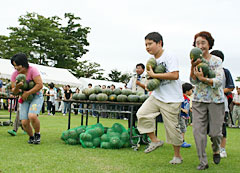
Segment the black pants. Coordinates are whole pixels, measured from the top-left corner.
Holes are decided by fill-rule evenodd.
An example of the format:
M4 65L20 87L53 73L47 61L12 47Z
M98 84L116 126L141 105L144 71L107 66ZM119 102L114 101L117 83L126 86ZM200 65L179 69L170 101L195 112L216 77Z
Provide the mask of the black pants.
M42 114L46 113L45 112L45 102L44 100L42 107Z
M50 100L49 103L49 109L52 114L55 115L55 104L53 104Z
M225 112L224 122L222 128L222 133L223 137L227 138L225 137L227 137L227 132L226 128L228 119L228 112Z

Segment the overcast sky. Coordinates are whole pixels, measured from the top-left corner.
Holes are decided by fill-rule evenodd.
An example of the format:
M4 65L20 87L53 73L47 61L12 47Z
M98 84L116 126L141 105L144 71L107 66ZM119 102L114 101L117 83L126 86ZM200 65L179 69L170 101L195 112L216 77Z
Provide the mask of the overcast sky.
M88 35L88 39L90 46L86 48L90 51L82 58L99 63L107 75L112 69L117 69L123 72L132 72L137 63L145 63L150 56L145 50L144 38L149 32L156 31L162 34L164 42L164 49L172 52L180 60L180 78L184 81L189 81L190 64L189 53L192 48L193 39L195 34L201 31L209 31L215 40L215 44L213 49L218 49L223 51L225 55L224 67L228 68L231 72L234 79L240 75L239 51L240 29L240 0L167 0L163 1L159 0L69 0L43 0L39 1L29 0L9 0L7 1L1 1L0 12L0 35L8 35L7 27L12 26L17 26L19 16L24 15L28 12L35 12L46 17L57 15L62 18L66 12L74 13L75 16L81 17L81 24L85 27L90 27L92 32Z

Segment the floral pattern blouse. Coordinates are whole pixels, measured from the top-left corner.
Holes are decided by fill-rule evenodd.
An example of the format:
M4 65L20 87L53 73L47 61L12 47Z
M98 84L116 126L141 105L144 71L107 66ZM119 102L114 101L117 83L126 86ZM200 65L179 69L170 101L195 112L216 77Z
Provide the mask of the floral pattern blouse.
M216 75L216 77L211 79L213 80L213 86L211 86L205 83L198 80L199 79L193 80L190 76L190 80L193 85L195 85L193 100L193 101L207 103L223 103L224 101L223 82L223 77L224 73L222 65L222 60L219 58L213 55L212 55L209 61L209 65L210 69L214 71Z

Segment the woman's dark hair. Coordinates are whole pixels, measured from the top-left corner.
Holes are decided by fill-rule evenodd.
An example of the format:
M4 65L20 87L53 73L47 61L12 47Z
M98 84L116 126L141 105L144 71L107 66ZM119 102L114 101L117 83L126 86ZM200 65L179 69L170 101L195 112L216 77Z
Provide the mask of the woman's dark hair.
M210 33L206 31L204 31L197 33L194 37L194 39L193 46L196 47L196 41L197 37L202 37L206 39L208 41L209 45L209 50L212 49L212 48L214 44L214 40Z
M26 55L22 53L17 53L19 54L15 54L11 59L11 64L14 65L13 62L17 63L15 64L17 65L21 65L26 68L28 69L29 68L29 64L27 58L27 56Z
M159 43L161 40L162 42L161 41L162 45L163 48L163 40L162 35L157 32L153 32L149 33L146 37L145 35L145 40L148 40L146 39L154 41L155 43Z

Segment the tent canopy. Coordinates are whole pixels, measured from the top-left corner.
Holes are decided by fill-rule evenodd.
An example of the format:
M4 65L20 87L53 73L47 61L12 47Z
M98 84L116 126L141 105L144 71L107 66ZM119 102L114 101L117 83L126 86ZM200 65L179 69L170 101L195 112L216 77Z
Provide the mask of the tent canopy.
M55 84L63 85L67 85L74 86L82 88L83 87L80 81L66 69L60 68L51 67L47 66L40 65L29 63L29 65L36 67L39 71L41 75L44 84L45 83L49 83L53 82ZM14 68L12 65L10 60L8 59L1 59L0 57L0 78L9 79L11 78L11 76L15 69Z
M115 85L116 89L117 88L119 87L124 88L125 84L124 83L116 82L102 80L98 80L87 78L82 77L80 78L79 79L79 80L83 86L83 88L87 88L89 83L90 83L94 86L92 87L99 85L100 85L103 86L101 85L111 86L112 84Z

